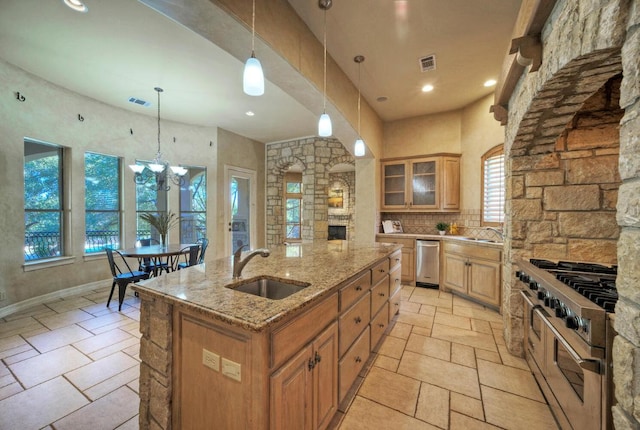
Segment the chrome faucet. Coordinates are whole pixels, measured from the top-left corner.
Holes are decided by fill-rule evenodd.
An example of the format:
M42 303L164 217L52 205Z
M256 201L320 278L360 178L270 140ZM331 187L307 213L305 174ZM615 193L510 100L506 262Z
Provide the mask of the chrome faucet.
M251 259L257 255L261 255L263 257L268 257L270 254L270 249L262 248L254 250L247 255L244 260L241 260L242 249L243 249L249 245L244 245L239 247L234 253L233 258L233 279L240 279L242 270Z
M492 227L486 227L486 230L489 230L494 232L499 235L499 236L503 241L504 239L504 234L503 229L500 229Z

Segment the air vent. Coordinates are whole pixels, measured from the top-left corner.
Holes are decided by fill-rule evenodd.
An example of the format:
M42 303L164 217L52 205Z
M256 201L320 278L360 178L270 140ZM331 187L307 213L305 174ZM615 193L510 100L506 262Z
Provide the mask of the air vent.
M435 54L431 54L431 55L426 56L419 59L419 62L422 73L423 72L434 70L436 69L436 63Z
M151 103L144 100L133 97L131 97L127 100L131 103L133 103L141 106L148 107L152 104Z

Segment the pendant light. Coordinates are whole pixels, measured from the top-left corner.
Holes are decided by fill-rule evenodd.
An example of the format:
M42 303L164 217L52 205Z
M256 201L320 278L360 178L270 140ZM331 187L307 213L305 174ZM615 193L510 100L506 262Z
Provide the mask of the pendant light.
M264 94L264 76L260 61L255 56L255 0L253 0L252 15L252 50L251 57L246 62L243 75L243 90L247 95L254 96L260 96Z
M357 157L363 157L366 151L364 142L360 135L361 115L361 104L360 81L360 74L361 64L365 59L365 57L361 55L357 55L354 60L358 65L358 101L357 105L358 115L358 137L355 142L354 151L354 155Z
M323 113L320 117L318 124L318 135L322 137L328 137L332 135L332 126L330 117L326 112L326 65L327 61L326 38L326 12L332 5L332 0L319 0L318 4L320 8L324 10L324 21L323 44L324 55L323 60Z

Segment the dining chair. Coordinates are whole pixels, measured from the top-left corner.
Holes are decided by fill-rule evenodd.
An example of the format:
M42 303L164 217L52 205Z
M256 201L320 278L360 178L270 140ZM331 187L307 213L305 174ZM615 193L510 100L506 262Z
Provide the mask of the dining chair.
M209 242L210 241L206 238L201 238L196 242L200 243L200 253L198 257L198 264L200 264L204 263L204 259L205 255Z
M198 264L198 256L201 246L199 245L191 245L183 248L180 253L175 259L175 265L173 265L173 270L178 270L182 269ZM184 256L184 261L180 263L180 256Z
M140 259L139 266L139 270L148 273L153 274L153 276L157 276L164 271L168 273L170 271L171 267L168 261L154 260L148 257L143 257L145 258ZM141 246L149 246L159 244L161 243L155 239L148 238L146 239L140 239Z
M118 251L110 248L105 248L111 272L113 276L113 282L107 304L108 308L112 298L116 284L118 285L118 291L119 307L118 309L120 312L125 294L126 288L129 283L137 282L144 279L148 279L151 274L143 271L133 271L122 254ZM122 270L115 261L114 254L119 255L122 260L122 262L127 269L127 271Z

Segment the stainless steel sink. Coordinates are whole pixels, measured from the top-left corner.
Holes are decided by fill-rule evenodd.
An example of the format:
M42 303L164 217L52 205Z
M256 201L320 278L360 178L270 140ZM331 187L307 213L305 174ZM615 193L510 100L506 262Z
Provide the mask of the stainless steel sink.
M487 243L497 243L497 241L489 239L476 238L470 237L461 237L460 239L464 240L480 242Z
M274 300L278 300L283 299L293 294L302 290L311 284L297 281L285 282L266 277L261 277L244 283L228 285L227 288L246 293Z

